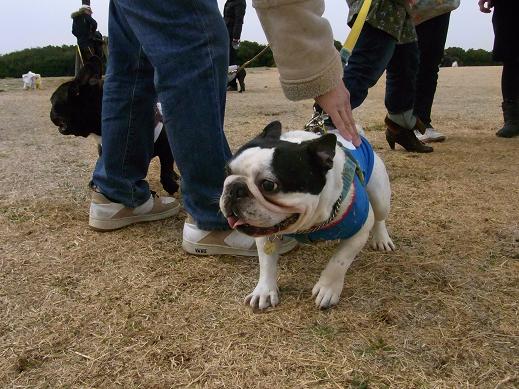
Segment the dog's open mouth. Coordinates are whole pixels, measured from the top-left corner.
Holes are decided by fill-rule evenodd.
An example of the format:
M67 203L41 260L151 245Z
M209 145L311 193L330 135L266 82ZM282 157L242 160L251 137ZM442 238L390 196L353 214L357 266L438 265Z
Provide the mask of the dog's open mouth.
M299 217L299 214L293 214L279 223L273 226L267 227L263 227L253 226L249 224L245 223L241 224L235 216L228 217L228 221L230 226L247 235L256 237L273 235L279 232L285 230L289 226L297 221Z

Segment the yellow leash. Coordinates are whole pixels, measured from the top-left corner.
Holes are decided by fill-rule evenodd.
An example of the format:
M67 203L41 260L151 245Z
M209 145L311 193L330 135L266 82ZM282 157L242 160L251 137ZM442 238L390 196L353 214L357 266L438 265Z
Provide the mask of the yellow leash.
M373 0L364 0L360 10L349 34L347 38L344 43L340 53L343 64L345 64L352 52L354 47L357 42L367 17L372 1Z
M77 51L79 55L79 57L81 61L81 65L84 66L84 62L81 51L78 44L77 46L76 44Z

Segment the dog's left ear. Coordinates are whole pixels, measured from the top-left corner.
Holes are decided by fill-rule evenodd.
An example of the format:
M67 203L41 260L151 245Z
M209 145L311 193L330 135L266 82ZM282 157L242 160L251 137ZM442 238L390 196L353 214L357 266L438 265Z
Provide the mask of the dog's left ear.
M260 135L259 137L264 138L279 139L281 135L282 126L280 122L278 121L273 121L265 127L263 131Z
M308 147L308 151L314 159L324 170L330 170L333 166L333 161L335 154L335 150L337 139L334 134L326 134L316 139L309 142Z

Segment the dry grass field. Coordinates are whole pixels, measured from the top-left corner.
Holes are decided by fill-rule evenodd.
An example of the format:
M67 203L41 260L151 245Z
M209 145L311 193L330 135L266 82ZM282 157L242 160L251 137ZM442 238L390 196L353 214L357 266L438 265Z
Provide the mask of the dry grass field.
M254 258L189 256L181 250L183 214L169 220L133 226L113 233L97 233L88 228L89 193L87 185L96 157L96 148L87 140L61 136L48 118L50 94L63 79L43 79L43 91L23 92L19 80L0 80L0 388L172 388L518 388L519 380L519 139L497 139L493 133L501 124L499 79L501 68L442 68L434 112L434 124L449 137L428 156L389 150L383 135L383 81L373 89L364 105L355 114L386 163L393 187L392 211L387 225L399 250L390 254L364 249L347 274L342 298L337 307L324 311L317 310L309 294L336 243L302 247L282 258L280 276L281 306L257 314L241 303L257 281L258 266ZM225 131L234 149L258 132L271 120L280 119L286 128L299 130L311 115L311 102L289 103L281 93L275 69L251 69L248 73L246 94L229 93ZM159 190L158 164L154 161L148 174L152 187Z

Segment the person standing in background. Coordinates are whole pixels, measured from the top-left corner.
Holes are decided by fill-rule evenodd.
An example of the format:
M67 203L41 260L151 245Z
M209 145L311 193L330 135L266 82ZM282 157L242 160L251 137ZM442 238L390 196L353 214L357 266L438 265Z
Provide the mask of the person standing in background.
M503 97L502 107L504 119L504 126L496 132L496 136L508 138L519 136L519 23L516 21L519 14L519 2L516 0L479 0L478 4L482 13L490 13L492 8L494 8L492 20L495 37L493 51L493 60L503 62L503 66L501 82L502 97Z
M80 50L83 63L87 62L92 56L96 56L103 60L103 39L101 34L97 30L97 22L92 16L92 10L90 6L90 0L82 0L82 5L78 11L74 12L71 16L73 20L72 31L73 35L77 38L77 43Z
M394 150L396 142L407 150L405 151L423 153L433 152L433 148L422 143L415 135L415 129L422 133L426 130L421 120L414 115L414 98L416 90L416 77L419 65L419 53L415 28L408 11L410 4L413 0L373 0L360 36L344 69L343 81L350 94L352 110L359 107L367 97L369 88L373 87L386 70L386 81L385 104L388 112L385 120L386 128L386 139L390 147ZM349 7L348 25L351 27L364 3L360 0L347 0Z
M229 47L229 65L238 65L237 52L240 42L243 23L246 10L246 0L227 0L224 6L223 18L228 31L230 44ZM228 90L236 91L238 89L236 77L229 82Z
M414 107L414 113L426 126L425 134L415 131L417 138L423 142L440 142L446 139L445 135L438 131L432 126L431 113L432 107L437 86L439 67L443 57L449 25L451 10L442 14L420 23L416 25L416 30L418 38L418 43L420 55L420 61L417 75L416 88Z

